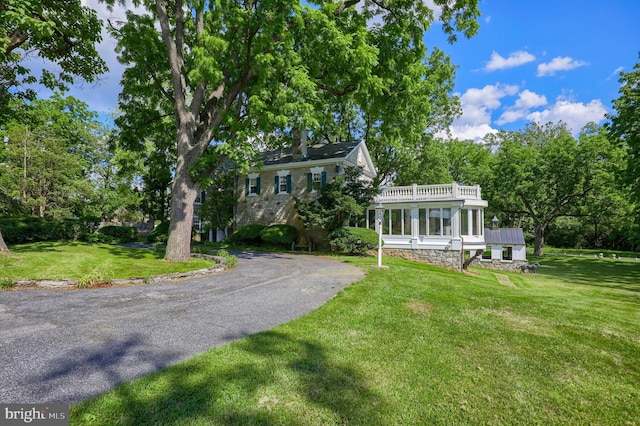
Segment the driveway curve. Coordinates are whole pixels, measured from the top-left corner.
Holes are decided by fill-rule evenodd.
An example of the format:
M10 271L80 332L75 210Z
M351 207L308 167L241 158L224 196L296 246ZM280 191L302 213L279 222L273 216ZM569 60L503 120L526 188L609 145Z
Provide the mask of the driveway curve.
M0 403L75 403L111 389L120 383L151 373L194 356L209 349L292 320L319 307L351 283L364 278L360 269L332 259L301 255L240 252L236 266L229 271L179 282L166 282L148 285L72 291L31 289L0 292Z

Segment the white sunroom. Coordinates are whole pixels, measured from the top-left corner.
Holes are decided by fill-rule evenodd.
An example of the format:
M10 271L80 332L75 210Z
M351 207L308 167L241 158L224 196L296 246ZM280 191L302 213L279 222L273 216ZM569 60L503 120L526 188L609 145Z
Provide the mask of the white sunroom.
M416 185L384 188L369 208L367 218L367 226L379 233L379 226L376 220L376 209L385 211L381 218L383 250L386 255L402 257L446 267L460 271L465 258L464 253L474 254L479 250L486 249L484 234L484 209L488 204L481 196L480 186L462 186L455 183L450 184L436 185Z

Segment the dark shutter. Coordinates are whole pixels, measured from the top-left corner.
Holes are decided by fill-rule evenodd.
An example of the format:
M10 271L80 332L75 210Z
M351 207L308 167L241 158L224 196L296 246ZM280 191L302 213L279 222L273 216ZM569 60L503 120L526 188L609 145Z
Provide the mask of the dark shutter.
M280 177L277 175L276 174L274 181L274 190L275 194L278 194L279 192L279 183Z
M292 177L289 173L286 178L287 188L287 193L290 194L291 194L292 188Z
M249 194L249 190L250 180L251 179L247 178L245 180L245 196L248 196Z
M313 174L311 173L307 173L307 192L311 192L313 189Z
M261 179L259 176L256 180L256 185L257 189L256 192L259 196L261 189Z
M321 187L325 187L327 179L327 176L326 172L323 171L321 175Z

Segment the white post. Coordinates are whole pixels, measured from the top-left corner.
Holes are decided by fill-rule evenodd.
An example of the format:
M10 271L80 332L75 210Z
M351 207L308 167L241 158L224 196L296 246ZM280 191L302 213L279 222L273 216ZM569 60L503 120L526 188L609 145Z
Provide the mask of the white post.
M382 266L382 231L383 227L382 224L384 216L384 207L380 202L375 208L377 224L378 226L378 260L377 265L380 269Z

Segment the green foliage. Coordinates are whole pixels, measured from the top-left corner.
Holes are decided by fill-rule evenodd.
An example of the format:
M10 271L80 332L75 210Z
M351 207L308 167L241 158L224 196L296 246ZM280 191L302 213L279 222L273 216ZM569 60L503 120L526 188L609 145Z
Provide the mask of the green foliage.
M523 131L508 132L502 131L497 134L487 136L487 141L497 149L491 163L492 167L491 184L483 191L491 206L501 212L503 225L526 217L532 221L535 234L535 255L542 255L546 228L559 217L585 214L597 195L607 192L613 183L617 161L607 161L619 157L616 147L610 143L601 129L591 125L586 126L577 141L563 124L548 123L545 127L532 123Z
M287 224L275 224L267 227L261 230L259 234L261 240L267 243L281 245L288 247L296 241L298 236L298 233L295 227Z
M94 271L90 273L82 276L76 280L76 288L90 288L94 287L98 285L110 285L113 279L110 273L102 271Z
M14 244L28 242L62 240L69 240L74 241L83 240L93 229L94 223L89 220L77 219L68 219L63 221L47 220L37 217L21 217L17 218L10 218L0 219L0 227L3 236L7 244Z
M37 92L29 86L37 82L50 89L63 89L74 80L74 76L90 82L107 70L106 64L99 56L95 46L101 39L101 23L95 11L89 7L84 6L81 0L71 0L62 2L42 0L3 0L0 9L0 120L12 112L8 106L11 99L23 99L34 100ZM28 53L35 54L56 64L57 75L50 70L43 70L39 76L32 74L30 69L24 65Z
M364 217L366 209L370 204L374 196L379 191L371 183L360 179L361 169L357 167L350 167L345 170L345 174L337 177L318 191L317 199L311 201L295 198L295 204L298 214L306 229L320 228L330 232L345 225L349 221L355 221Z
M0 289L6 289L13 288L16 284L14 280L9 278L0 278Z
M261 241L260 234L265 227L266 229L265 225L257 224L250 224L241 227L235 231L230 238L231 242L238 243L255 244Z
M114 242L123 243L137 241L138 237L138 232L136 228L131 226L107 226L100 228L99 232L103 234L112 238Z
M158 225L146 236L145 241L148 243L157 243L155 242L165 243L168 238L170 223L169 221L164 221Z
M378 244L378 235L373 229L365 228L343 227L335 230L328 235L327 239L331 245L332 250L350 255L364 255L370 250L377 248Z
M611 121L609 127L611 137L623 144L627 150L627 162L628 166L625 175L626 181L631 187L633 191L635 201L640 202L640 115L639 111L640 99L640 61L634 65L633 71L625 72L621 72L619 81L621 85L619 92L620 96L612 103L616 113L607 116Z

